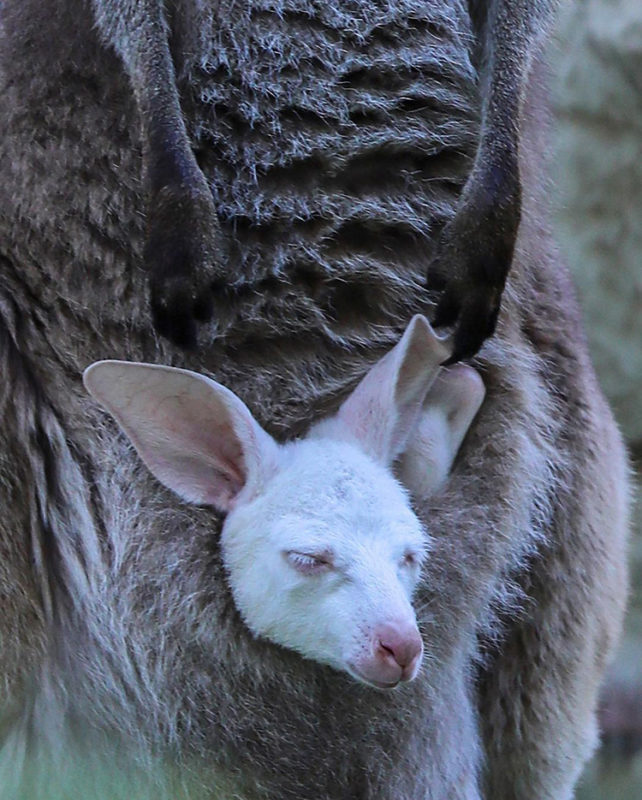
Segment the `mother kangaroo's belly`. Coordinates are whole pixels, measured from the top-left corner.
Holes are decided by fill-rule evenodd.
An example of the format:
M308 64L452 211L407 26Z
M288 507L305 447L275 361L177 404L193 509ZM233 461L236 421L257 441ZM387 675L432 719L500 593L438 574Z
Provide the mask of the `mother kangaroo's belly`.
M184 105L202 168L209 177L226 235L230 276L219 293L217 330L232 341L255 339L263 349L272 337L322 337L329 342L356 343L372 325L395 323L425 302L421 287L436 233L451 214L469 167L477 132L476 75L469 58L468 18L464 3L457 0L334 3L311 0L241 0L217 11L209 51L183 84Z

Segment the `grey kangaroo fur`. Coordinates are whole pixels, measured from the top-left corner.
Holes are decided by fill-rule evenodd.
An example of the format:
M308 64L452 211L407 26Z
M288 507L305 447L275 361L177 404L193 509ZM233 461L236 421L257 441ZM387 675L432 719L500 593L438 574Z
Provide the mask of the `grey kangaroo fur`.
M1 798L114 797L429 800L565 800L596 743L595 705L599 683L618 634L626 591L627 467L622 442L594 377L569 278L552 241L546 216L546 116L541 49L549 3L490 3L487 17L457 0L338 4L245 0L219 6L188 2L135 4L4 0L1 6L0 359L2 374L0 449L1 704L0 794ZM444 489L415 503L435 541L416 598L426 654L422 673L402 690L384 694L248 634L230 598L216 537L221 523L210 509L184 506L154 480L80 384L88 363L105 357L171 364L207 373L236 392L270 433L283 441L337 408L365 370L397 340L412 314L430 307L426 265L438 262L446 273L442 317L460 316L459 352L471 352L467 318L487 334L511 259L497 330L472 362L484 375L487 397ZM501 201L479 219L499 220L504 240L475 225L485 166L499 164ZM182 351L153 332L146 297L149 276L158 329L183 344L198 335L198 350ZM172 277L182 247L188 274ZM475 262L490 252L491 266Z
M429 285L443 290L434 316L437 326L457 322L451 363L476 353L485 338L494 332L505 280L511 264L521 211L521 191L518 158L518 117L530 61L548 24L557 0L468 0L471 28L475 38L470 55L479 72L481 95L481 128L474 162L460 198L456 214L443 231L437 261L428 272ZM157 330L181 346L195 346L197 322L208 321L214 312L211 294L230 282L221 257L220 229L209 187L192 151L181 110L163 0L91 0L100 32L121 58L132 85L141 115L145 168L145 182L149 195L144 259L150 274L152 311ZM309 14L311 9L295 4L290 9L277 3L272 10L277 16L281 13ZM410 31L420 19L410 6L405 21ZM204 11L193 7L189 23L200 25ZM369 35L366 28L354 35ZM332 6L326 16L332 19Z

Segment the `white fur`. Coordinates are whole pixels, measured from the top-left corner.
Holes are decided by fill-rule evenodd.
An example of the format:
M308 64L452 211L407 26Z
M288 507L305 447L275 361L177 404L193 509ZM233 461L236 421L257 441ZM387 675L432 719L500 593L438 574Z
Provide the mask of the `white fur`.
M308 439L283 447L279 469L260 495L237 506L227 517L222 534L223 551L236 603L251 630L313 659L344 670L363 680L358 670L371 658L375 631L384 623L404 623L411 628L416 623L410 600L429 541L409 503L407 493L385 468L370 459L352 445L327 439ZM304 575L291 564L286 555L292 553L331 553L332 564L317 574Z

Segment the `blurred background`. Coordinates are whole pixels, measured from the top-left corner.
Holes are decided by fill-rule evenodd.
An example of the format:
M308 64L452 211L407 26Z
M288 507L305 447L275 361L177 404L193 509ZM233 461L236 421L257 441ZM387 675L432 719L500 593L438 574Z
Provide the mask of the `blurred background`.
M641 488L642 468L642 0L579 0L565 5L559 19L552 60L555 121L552 173L556 182L554 218L561 248L574 273L596 370L628 443L637 480L631 548L632 591L622 644L604 687L601 706L602 747L587 769L577 794L577 800L642 800L642 492Z

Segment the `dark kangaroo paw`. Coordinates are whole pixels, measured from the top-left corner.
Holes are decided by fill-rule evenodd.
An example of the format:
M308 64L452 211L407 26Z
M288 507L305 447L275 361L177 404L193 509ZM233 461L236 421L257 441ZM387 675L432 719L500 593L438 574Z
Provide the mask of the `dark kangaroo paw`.
M427 280L428 288L440 292L433 318L434 326L455 325L452 354L446 363L450 364L475 355L486 339L494 333L506 278L511 266L521 214L521 194L517 169L503 167L487 168L473 172L465 188L456 214L443 231L437 251L436 259L430 267Z
M143 256L149 278L153 324L158 333L182 347L194 347L197 340L197 323L212 319L212 286L221 282L220 266L222 262L220 229L209 186L195 159L182 111L174 66L168 42L169 29L163 0L92 0L96 22L106 43L115 48L131 81L142 124L144 180L148 192L146 237Z
M474 355L495 329L506 279L511 267L521 215L521 188L518 157L520 134L520 111L529 83L529 77L534 55L541 49L542 35L552 20L558 0L467 0L476 39L473 57L479 71L480 82L481 118L480 139L474 167L464 188L456 214L443 231L435 262L429 268L428 287L440 293L434 318L435 324L454 324L454 347L449 363Z
M221 251L220 227L209 188L203 176L190 184L168 184L150 196L148 212L148 225L144 251L144 262L149 274L150 298L153 324L158 333L184 349L196 347L198 323L208 322L213 316L213 289L220 275Z

